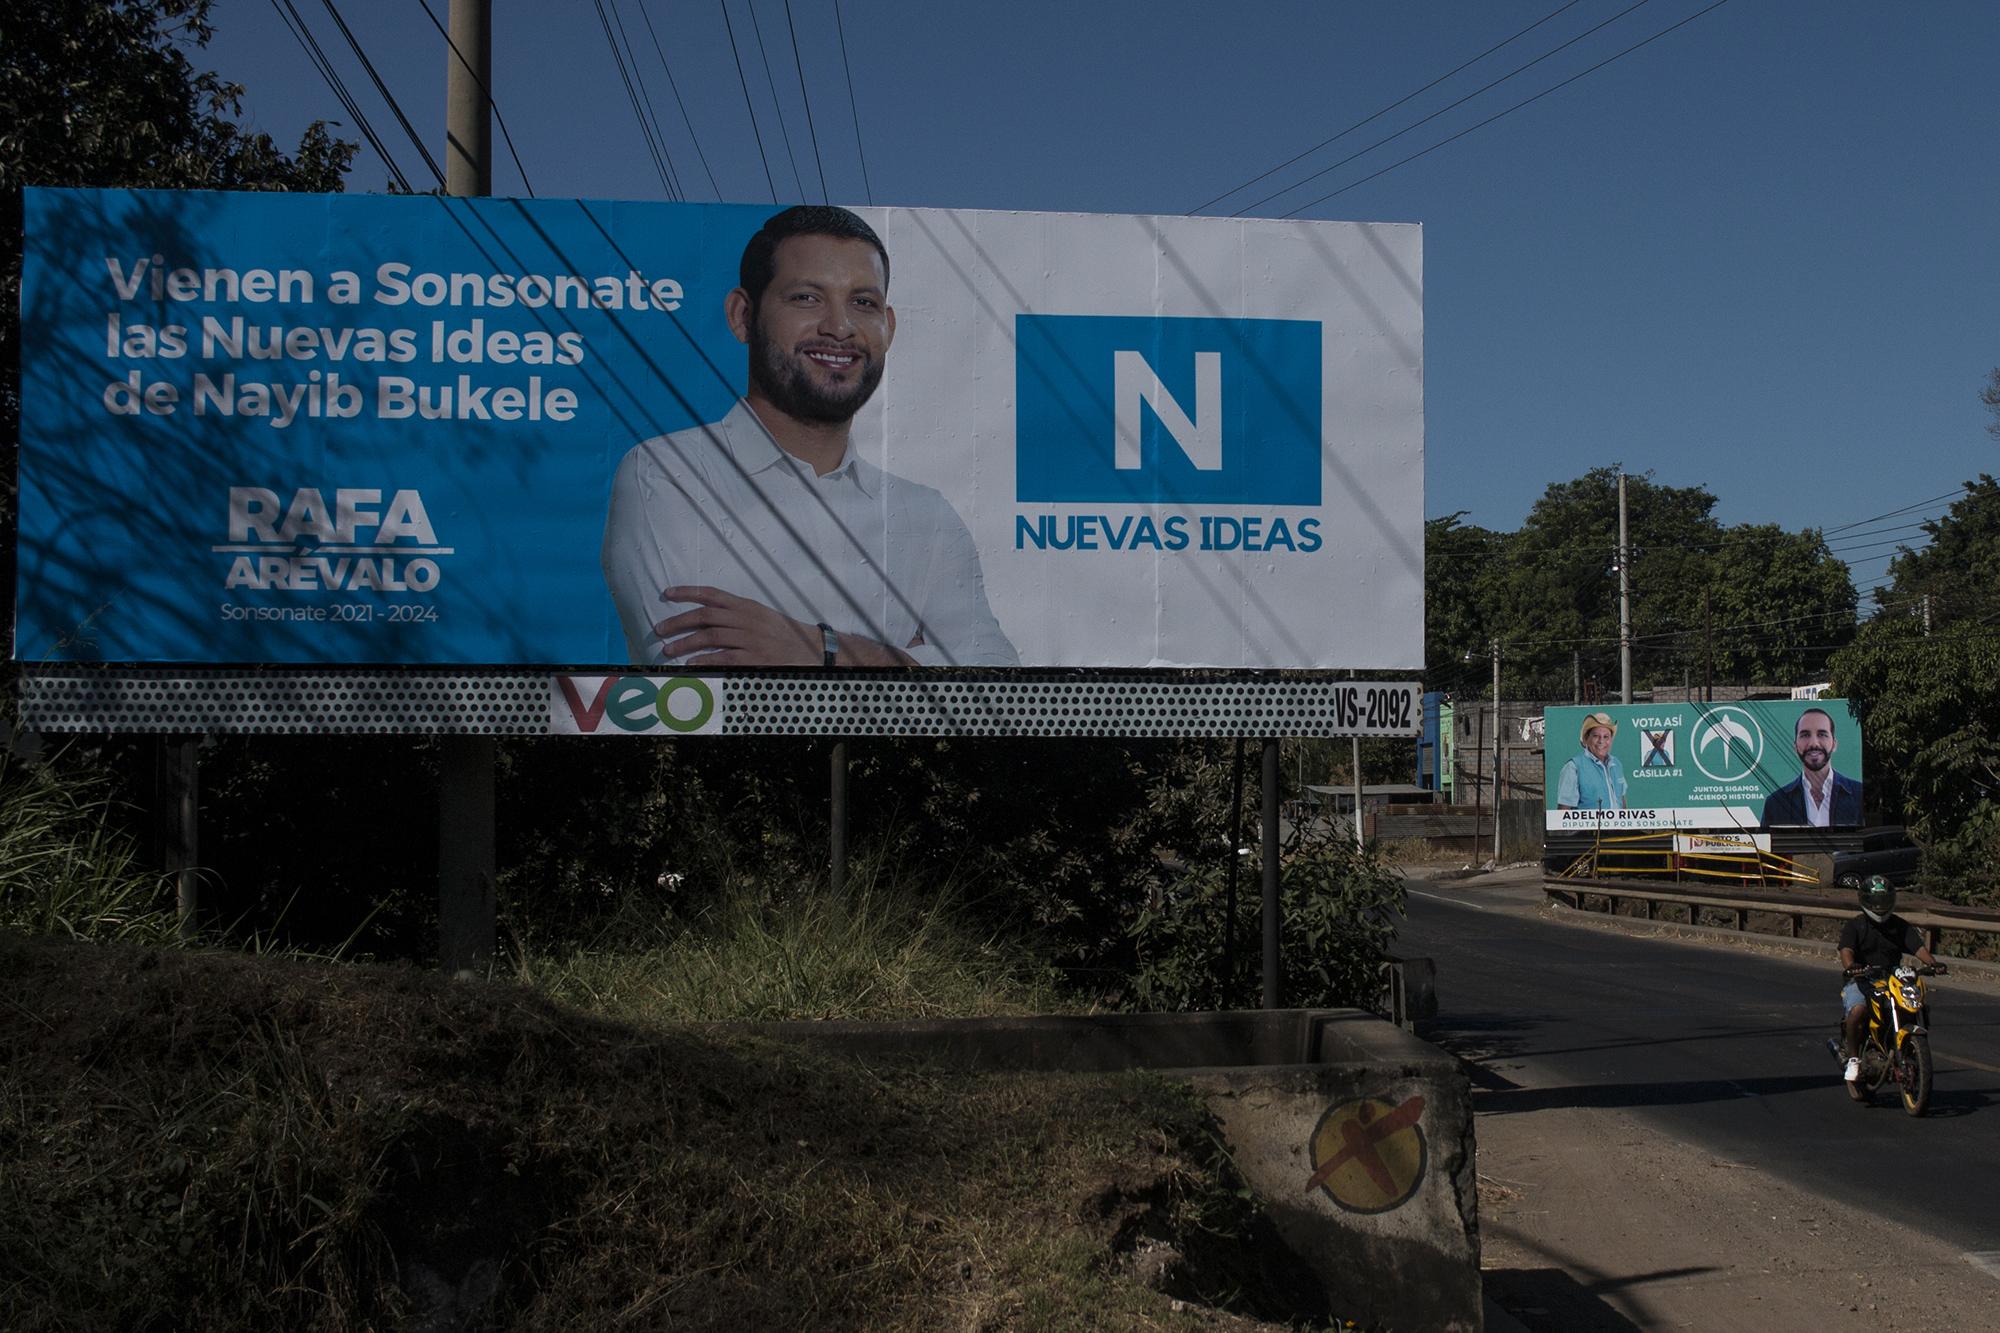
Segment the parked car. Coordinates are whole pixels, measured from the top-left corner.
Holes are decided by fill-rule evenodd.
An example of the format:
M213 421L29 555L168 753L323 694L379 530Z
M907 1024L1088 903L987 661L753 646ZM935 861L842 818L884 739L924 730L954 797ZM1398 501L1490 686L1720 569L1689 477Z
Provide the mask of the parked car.
M1921 865L1922 852L1903 826L1879 826L1862 829L1862 849L1852 852L1836 852L1833 857L1832 871L1834 884L1857 888L1869 875L1880 874L1887 876L1893 885L1905 886L1913 882Z

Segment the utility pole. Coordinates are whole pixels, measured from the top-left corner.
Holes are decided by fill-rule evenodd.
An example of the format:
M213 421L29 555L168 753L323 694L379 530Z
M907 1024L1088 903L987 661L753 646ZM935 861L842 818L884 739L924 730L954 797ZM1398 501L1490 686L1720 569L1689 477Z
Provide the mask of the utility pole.
M1618 479L1618 558L1620 615L1621 702L1626 705L1632 704L1632 659L1630 613L1629 549L1626 496L1626 478L1621 469Z
M494 880L496 875L494 781L497 748L492 736L452 735L441 738L439 837L440 966L449 975L477 975L489 967L495 947L496 917ZM447 193L456 197L491 193L491 0L450 0L447 63Z
M491 0L450 0L448 22L451 48L447 53L447 193L454 196L482 196L492 193L491 96Z
M1712 664L1713 660L1712 637L1712 611L1710 589L1704 586L1703 600L1704 616L1704 702L1712 702Z
M1501 799L1503 727L1501 715L1500 671L1501 667L1500 642L1497 637L1492 640L1493 693L1494 703L1494 734L1493 857L1495 866L1499 866L1501 854Z

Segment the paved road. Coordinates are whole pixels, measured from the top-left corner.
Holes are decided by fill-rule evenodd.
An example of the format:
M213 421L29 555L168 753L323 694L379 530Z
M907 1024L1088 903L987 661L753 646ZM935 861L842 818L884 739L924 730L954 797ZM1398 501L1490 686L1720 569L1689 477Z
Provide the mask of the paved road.
M1436 959L1441 1016L1431 1039L1475 1061L1476 1107L1484 1117L1554 1105L1630 1108L1675 1138L1760 1167L1801 1188L1877 1209L1967 1252L2000 1252L2000 987L1947 979L1932 990L1933 1044L1937 1073L1930 1116L1909 1119L1885 1087L1871 1108L1849 1103L1825 1044L1836 1019L1838 979L1831 958L1816 962L1724 944L1709 946L1560 924L1532 909L1540 893L1414 883L1397 953Z

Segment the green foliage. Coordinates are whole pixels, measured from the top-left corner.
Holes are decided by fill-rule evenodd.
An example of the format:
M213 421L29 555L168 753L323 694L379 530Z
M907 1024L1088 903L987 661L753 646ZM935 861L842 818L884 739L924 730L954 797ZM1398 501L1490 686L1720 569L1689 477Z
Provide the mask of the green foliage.
M1966 494L1953 503L1943 517L1923 523L1924 543L1916 548L1902 547L1888 564L1888 584L1877 593L1878 605L1884 615L1905 615L1920 621L1928 613L1933 629L1969 619L1991 622L2000 610L2000 482L1983 473L1966 484Z
M596 939L524 961L523 974L554 997L626 1020L658 1023L697 1020L868 1019L1060 1012L1069 1006L1056 989L1054 973L1034 963L1038 950L1024 941L975 934L952 885L902 879L862 864L850 869L852 888L843 898L816 884L776 893L742 882L693 912L676 912L678 885L663 886L644 900L633 898L603 924Z
M261 937L274 947L320 951L338 949L350 940L363 955L426 956L435 951L437 836L437 750L435 742L418 738L255 735L218 737L200 750L202 917L205 928Z
M1323 823L1297 825L1283 852L1280 867L1282 1003L1287 1006L1370 1007L1380 998L1382 965L1404 908L1403 881L1371 848L1365 850ZM1131 989L1136 1008L1187 1010L1247 1003L1258 982L1243 980L1224 982L1224 930L1233 929L1238 977L1254 979L1261 950L1261 866L1256 857L1244 857L1233 924L1228 914L1227 868L1210 864L1194 869L1161 891L1131 925L1138 959Z
M1817 532L1789 533L1770 525L1723 526L1712 516L1717 498L1702 487L1668 487L1641 476L1626 477L1635 686L1714 680L1764 683L1816 677L1825 645L1844 643L1853 631L1856 600L1847 571ZM1497 637L1503 644L1503 690L1512 697L1567 697L1574 673L1603 684L1619 679L1618 470L1606 466L1549 487L1516 533L1498 533L1462 525L1458 514L1428 523L1426 560L1427 686L1462 696L1479 696L1490 690L1489 642Z
M0 750L0 926L31 933L97 940L169 941L175 936L177 917L160 879L141 870L133 840L118 824L106 780L62 763L31 764Z
M1428 520L1425 529L1426 595L1425 599L1426 687L1466 695L1478 693L1488 664L1497 608L1489 600L1503 561L1506 535L1460 522L1463 512Z
M1991 798L1997 776L1991 745L1987 746L1985 777L1988 795L1958 827L1947 836L1936 838L1927 847L1919 888L1949 901L1984 906L2000 906L2000 802Z
M338 191L356 146L330 138L323 122L315 122L291 157L278 150L267 135L245 131L233 118L240 114L242 87L193 66L186 51L204 46L212 35L211 0L41 0L10 8L0 54L0 189L11 194L23 185Z
M1927 848L1921 887L1955 902L2000 902L2000 638L1993 630L1996 579L2000 579L2000 484L1982 474L1944 516L1924 525L1928 543L1919 550L1903 549L1890 564L1890 584L1877 597L1883 609L1865 626L1854 645L1832 658L1831 671L1836 691L1851 699L1867 736L1870 785L1888 816L1909 824ZM1930 616L1928 633L1922 616L1927 602Z
M1817 529L1792 534L1774 525L1744 525L1723 530L1708 564L1713 571L1707 617L1714 627L1711 672L1716 680L1770 683L1800 681L1813 677L1826 644L1843 642L1853 634L1858 600L1846 565L1834 556ZM1682 659L1695 657L1694 680L1702 680L1700 620L1679 639Z
M0 967L16 1017L0 1023L0 1325L15 1333L116 1329L669 1328L1154 1328L1323 1315L1323 1295L1247 1197L1209 1118L1188 1090L1148 1075L959 1075L862 1067L815 1050L692 1027L640 1028L574 1011L507 984L458 984L407 969L308 966L285 960L28 941L0 931ZM1126 1274L1141 1238L1183 1258L1170 1293L1150 1290Z
M210 40L212 0L34 0L8 5L0 24L0 478L0 594L0 605L12 608L13 459L19 443L19 356L24 186L339 191L357 145L330 137L323 122L312 124L291 156L237 123L242 87L195 68L186 54Z

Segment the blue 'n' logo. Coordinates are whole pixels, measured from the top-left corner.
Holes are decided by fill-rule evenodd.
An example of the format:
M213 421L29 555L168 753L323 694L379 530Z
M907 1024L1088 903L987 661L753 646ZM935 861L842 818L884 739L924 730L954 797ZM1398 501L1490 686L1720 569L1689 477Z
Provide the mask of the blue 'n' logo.
M1316 505L1321 501L1321 325L1315 321L1030 315L1016 316L1016 499L1020 502L1206 503Z

